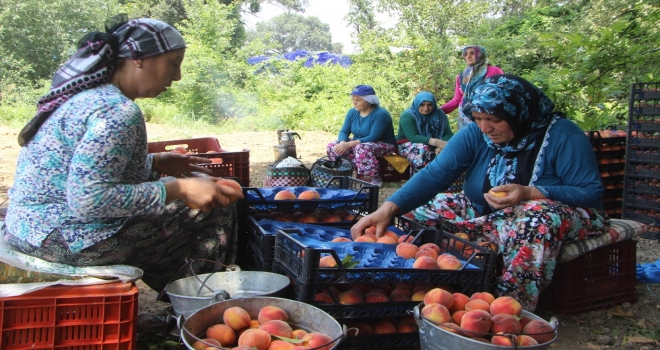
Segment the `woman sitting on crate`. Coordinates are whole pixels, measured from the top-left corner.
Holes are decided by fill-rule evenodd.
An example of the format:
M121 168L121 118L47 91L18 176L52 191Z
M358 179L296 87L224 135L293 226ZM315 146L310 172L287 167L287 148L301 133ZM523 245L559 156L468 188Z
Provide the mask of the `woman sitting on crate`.
M503 272L496 288L496 294L514 296L528 312L535 309L540 291L551 281L561 243L595 237L608 231L609 222L601 203L603 191L596 160L588 138L578 126L559 112L553 112L554 104L540 89L522 78L512 75L498 75L487 78L476 88L473 97L465 104L464 111L474 122L455 135L433 162L423 169L394 194L375 212L361 219L351 230L353 237L358 237L369 225L376 225L378 237L383 234L393 215L403 214L425 225L453 233L466 232L472 240L484 237L488 240L497 243L504 260ZM463 171L467 171L464 193L447 194L443 193Z
M420 169L424 167L433 159L435 154L439 153L443 149L447 142L453 135L448 119L445 113L437 107L437 103L434 95L430 92L426 91L422 91L417 94L412 103L412 106L401 113L397 138L397 145L399 154L407 158L410 163L413 173L417 173Z
M351 93L353 108L349 109L337 140L328 144L326 149L328 156L344 156L351 160L355 166L359 178L369 177L372 184L381 186L382 182L379 171L379 163L377 158L394 151L396 140L394 133L393 123L390 114L386 109L379 106L379 100L373 88L366 85L358 85ZM349 138L352 133L353 137Z
M185 258L208 259L226 264L233 262L236 234L235 205L229 205L242 195L242 191L223 184L217 184L213 178L195 176L190 172L207 172L197 164L211 160L171 153L147 154L147 139L145 121L135 99L156 97L181 78L181 66L186 46L184 39L176 29L161 21L146 18L128 21L124 14L106 21L106 33L94 32L84 37L78 44L78 51L55 73L50 92L39 100L37 113L19 134L20 153L13 187L9 191L10 204L6 218L5 240L26 254L49 261L78 266L121 264L136 266L144 270L143 281L157 291L162 289L173 274L185 264ZM161 173L176 176L160 180Z

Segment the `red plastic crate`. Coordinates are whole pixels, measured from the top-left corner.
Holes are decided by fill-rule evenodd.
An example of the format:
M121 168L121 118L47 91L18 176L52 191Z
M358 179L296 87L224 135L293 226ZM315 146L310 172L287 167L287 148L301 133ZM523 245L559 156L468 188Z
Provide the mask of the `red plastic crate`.
M550 284L541 294L539 304L546 309L565 314L575 314L597 309L607 308L625 302L633 302L637 300L635 284L636 280L636 240L626 240L598 248L573 260L557 265L554 275Z
M138 305L138 287L133 283L114 282L108 284L85 286L53 286L30 293L14 297L0 298L0 349L10 350L27 349L107 350L136 350L136 340Z
M171 151L177 147L184 147L191 152L197 153L197 156L207 158L222 158L222 163L206 164L200 166L213 170L213 176L220 177L234 177L239 179L242 186L248 187L250 182L249 167L249 149L244 149L241 151L228 151L222 149L217 138L201 138L161 141L148 143L148 153L167 152Z
M399 173L386 159L382 157L377 158L379 165L379 171L381 178L383 182L398 182L404 180L408 180L410 177L410 165L403 173Z

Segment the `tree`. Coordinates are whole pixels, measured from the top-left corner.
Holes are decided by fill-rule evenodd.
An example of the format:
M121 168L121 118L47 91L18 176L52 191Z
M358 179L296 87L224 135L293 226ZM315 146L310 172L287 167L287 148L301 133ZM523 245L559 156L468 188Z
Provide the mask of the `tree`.
M330 51L333 49L332 38L329 25L321 22L317 17L312 16L308 17L296 14L286 13L275 17L268 21L257 23L256 30L249 34L252 40L259 38L262 41L267 44L271 43L275 53L280 54L296 50L321 51Z
M375 13L373 7L373 0L349 0L349 12L345 19L346 19L355 30L355 32L359 34L367 30L372 30L376 29L377 25L375 18Z

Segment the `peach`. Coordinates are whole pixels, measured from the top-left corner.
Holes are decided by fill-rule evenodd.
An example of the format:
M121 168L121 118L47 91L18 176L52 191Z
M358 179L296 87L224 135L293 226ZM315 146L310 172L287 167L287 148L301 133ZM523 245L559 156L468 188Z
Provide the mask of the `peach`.
M491 338L491 344L495 345L512 347L511 346L515 344L514 343L509 337L500 335L496 335Z
M353 329L349 329L349 331L348 335L351 336L361 336L374 334L374 332L373 328L371 324L365 321L359 321L351 326L350 328L355 328Z
M259 323L263 324L268 321L275 320L280 320L286 322L288 321L288 315L286 311L281 308L274 306L265 306L260 309L257 319L258 319Z
M398 235L394 232L389 230L385 232L383 236L385 237L385 236L393 238L395 241L396 242L398 243L399 235Z
M479 299L473 299L471 300L465 304L465 311L479 310L483 310L484 311L489 312L490 308L490 306L486 301Z
M551 341L554 337L554 328L547 322L543 320L533 320L526 324L522 332L536 340L540 344L542 344Z
M436 270L438 269L438 265L435 259L431 257L427 256L422 256L420 257L415 259L415 260L412 267L414 268L425 269L431 269Z
M464 246L464 243L458 240L454 239L449 239L449 244L455 247L459 250L462 250ZM455 236L465 240L470 241L470 239L469 235L463 232L458 232L453 234Z
M306 330L302 329L296 329L292 331L292 339L303 339L306 334L308 334L308 332Z
M415 332L419 329L418 328L417 324L409 322L403 321L405 322L399 322L397 325L397 332L400 333L411 333Z
M258 350L267 350L270 345L271 341L271 337L269 333L263 330L259 329L246 329L240 336L238 340L238 346L248 346L254 348Z
M448 322L449 323L444 323L438 326L441 328L449 332L451 332L459 335L463 335L463 333L458 325L454 323Z
M437 264L438 268L442 270L459 270L463 267L463 263L459 260L456 258L447 258L440 260Z
M261 323L257 320L251 320L251 322L249 328L259 328L260 324Z
M328 268L337 267L337 263L335 259L332 255L328 255L321 257L319 263L319 267L326 268Z
M370 303L388 302L390 301L387 295L386 295L382 293L374 292L370 292L365 295L364 300L365 302Z
M371 285L362 283L357 283L350 285L349 291L351 289L353 289L360 292L360 294L364 296L367 293L372 289Z
M426 304L422 309L421 314L429 320L439 324L451 322L451 315L446 307L438 303L434 303L430 304Z
M387 283L375 283L373 286L373 288L377 288L382 289L385 293L389 295L393 289L394 289L392 285Z
M409 243L413 241L415 237L411 235L401 235L397 240L398 243Z
M396 238L395 240L394 238L387 236L383 236L379 238L378 238L376 242L378 243L389 244L397 244Z
M340 222L342 221L342 218L337 215L329 215L331 216L324 217L322 220L323 223L327 223Z
M356 242L361 242L374 243L377 241L370 236L366 235L363 235L358 237L353 241Z
M180 146L176 147L169 153L176 153L185 154L189 151L184 147Z
M359 304L364 302L363 296L356 291L352 290L349 290L339 294L338 299L340 304L345 305Z
M413 244L404 242L397 245L396 250L397 257L398 256L407 259L414 258L418 250L417 246Z
M313 224L320 223L320 221L317 217L310 215L306 215L308 216L303 216L297 219L297 222L300 223L311 223Z
M471 299L480 299L485 301L490 305L495 299L495 298L491 293L487 292L477 292L472 294Z
M501 296L496 299L491 303L490 308L490 312L492 315L505 314L514 315L520 317L522 313L522 305L515 299L509 296Z
M488 191L488 193L496 197L502 198L507 196L508 194L507 192L501 191L493 191L492 189Z
M473 310L465 313L462 318L460 326L463 332L466 336L473 337L481 337L488 333L491 327L492 322L491 319L491 315L487 311L481 310Z
M443 260L448 258L452 258L457 259L454 255L447 253L442 253L437 257L436 262L438 263Z
M333 286L331 286L327 288L327 292L328 292L337 297L342 292L339 289Z
M377 239L377 238L375 234L370 233L366 233L363 235L369 237L375 242Z
M427 256L433 258L435 261L438 257L438 254L431 248L427 247L425 248L419 248L419 249L415 256L415 259L417 259L422 256Z
M334 302L330 295L326 292L320 292L322 293L317 293L315 296L314 301L320 303L330 303L330 304L334 303Z
M234 194L229 197L233 201L239 200L244 198L242 186L237 182L233 180L229 179L219 179L215 181L217 185L230 187L234 190Z
M410 298L412 297L412 293L410 289L409 288L401 287L396 287L390 294L390 298L392 298L394 294L395 295L400 294Z
M379 293L387 296L390 293L385 292L383 289L377 288L372 288L366 293Z
M436 254L440 254L441 253L441 249L440 248L437 244L433 243L425 243L420 246L419 249L425 249L430 248L436 252Z
M445 290L440 288L435 288L426 293L423 300L425 305L426 304L438 303L444 306L449 310L452 306L454 301L452 294Z
M528 346L538 345L539 343L538 341L531 337L526 335L520 335L516 337L516 345L521 347Z
M459 310L452 313L451 317L453 322L457 324L460 324L460 322L463 316L467 311L463 310Z
M224 324L216 324L209 327L206 332L206 337L214 339L225 345L234 344L236 340L236 335L234 330L230 327Z
M471 337L472 340L479 341L481 342L490 344L490 341L487 339L483 337Z
M512 315L506 314L498 314L491 318L492 322L491 326L490 333L519 333L523 330L517 317Z
M297 346L292 343L281 340L273 340L268 348L268 350L292 350L292 349Z
M275 200L293 200L297 199L296 195L292 192L289 190L282 190L278 192L274 197Z
M450 312L454 312L458 311L466 309L465 308L465 304L471 300L469 297L462 293L457 292L452 294L454 301L451 308L450 307Z
M410 298L411 301L415 301L422 302L427 292L421 291L417 291L417 292L413 294Z
M377 227L372 225L372 226L369 227L365 229L365 234L371 234L376 235L376 233Z
M524 328L527 324L533 320L531 317L527 316L523 316L519 321L521 325L522 328L524 329Z
M352 240L346 237L336 237L332 239L332 242L352 242Z
M239 346L232 348L232 350L253 350L253 348L249 346Z
M260 325L259 329L263 330L267 332L271 335L279 336L287 338L292 338L292 329L287 322L280 320L271 320L265 322Z
M328 350L332 348L334 344L332 339L327 335L317 332L311 332L306 336L304 340L307 340L301 345L305 345L309 348L313 348L319 350Z
M313 190L307 190L300 193L300 195L296 199L305 200L320 199L321 197L319 193L317 191Z
M239 330L250 326L251 320L250 316L247 311L240 307L236 306L235 307L231 307L225 310L223 314L223 320L225 324L235 330Z
M381 320L377 322L376 322L373 327L374 331L374 334L396 334L397 332L397 327L391 322L387 320Z
M222 345L218 340L210 338L203 338L203 339L195 341L192 345L193 349L198 350L202 350L209 349L213 346L221 347Z

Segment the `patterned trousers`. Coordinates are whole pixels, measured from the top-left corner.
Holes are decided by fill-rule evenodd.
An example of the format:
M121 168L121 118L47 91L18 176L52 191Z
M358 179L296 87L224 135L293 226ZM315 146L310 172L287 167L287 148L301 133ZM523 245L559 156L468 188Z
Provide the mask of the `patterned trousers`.
M342 156L349 159L355 166L358 175L373 176L379 175L379 163L377 158L395 151L395 146L384 142L369 142L361 143L342 154L340 154L334 151L334 146L340 142L334 141L327 145L326 150L328 156Z

